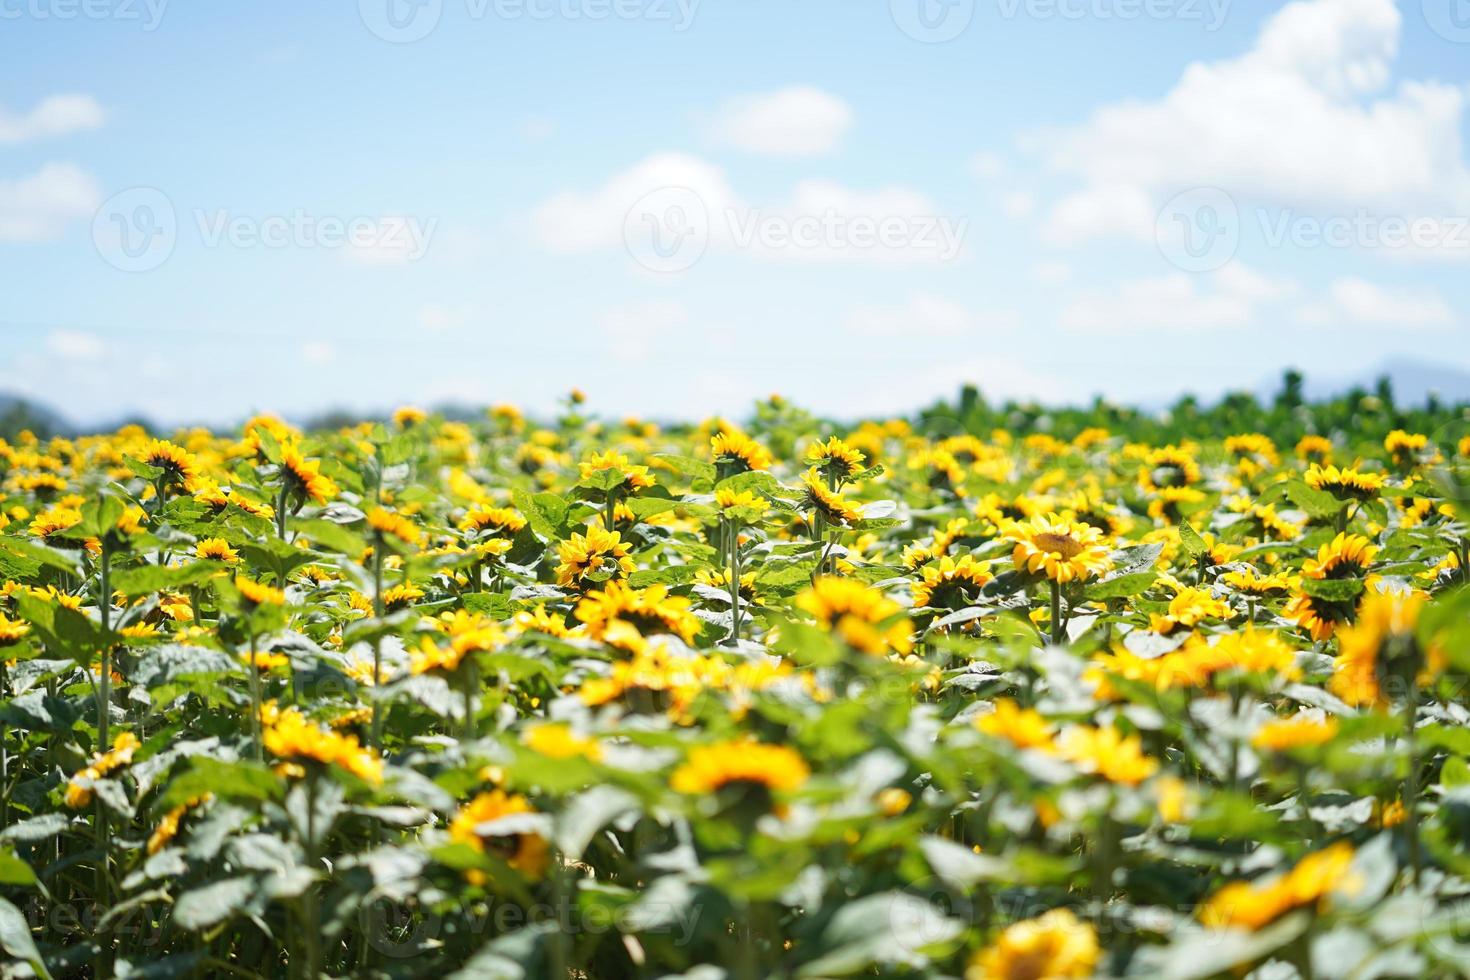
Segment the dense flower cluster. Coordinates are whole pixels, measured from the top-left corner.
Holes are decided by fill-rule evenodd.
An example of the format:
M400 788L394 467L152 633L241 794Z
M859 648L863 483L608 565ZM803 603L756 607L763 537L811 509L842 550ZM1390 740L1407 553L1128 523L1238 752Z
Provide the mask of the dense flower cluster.
M507 405L467 421L403 407L385 421L307 432L267 415L234 430L0 439L0 920L7 975L510 976L595 978L914 976L918 978L1460 976L1470 959L1458 919L1470 887L1470 589L1470 442L1463 419L1367 404L1181 407L1165 422L1101 405L1070 413L966 403L916 417L833 425L773 397L746 424L597 419L579 392L542 423ZM49 910L99 907L76 932Z

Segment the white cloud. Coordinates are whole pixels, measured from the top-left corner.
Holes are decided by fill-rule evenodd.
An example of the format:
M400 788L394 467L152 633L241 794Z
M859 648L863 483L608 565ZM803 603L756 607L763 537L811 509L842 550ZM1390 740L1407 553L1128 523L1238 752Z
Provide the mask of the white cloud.
M1393 0L1301 0L1286 6L1265 23L1252 49L1235 59L1190 64L1171 91L1157 101L1126 101L1101 108L1080 126L1033 135L1051 171L1078 179L1083 187L1055 204L1045 229L1052 240L1065 243L1104 234L1149 238L1158 207L1176 192L1195 187L1221 187L1241 203L1279 204L1333 211L1364 208L1401 215L1466 214L1470 204L1470 171L1463 156L1461 135L1470 89L1437 82L1404 81L1389 89L1392 68L1398 53L1402 17Z
M17 114L0 105L0 144L21 143L101 127L106 117L101 106L91 96L78 94L53 95L41 101L27 114Z
M1123 282L1112 292L1093 292L1079 297L1065 307L1059 319L1064 327L1083 330L1203 330L1249 327L1257 323L1260 306L1290 298L1299 289L1294 282L1268 278L1235 262L1206 278L1183 273Z
M73 330L57 330L49 334L46 341L47 348L57 356L68 361L94 361L103 357L107 349L101 338L91 333Z
M1012 330L1020 327L1021 319L1018 313L1009 310L973 311L948 299L926 294L915 294L903 307L858 306L849 311L844 321L846 330L862 336L895 339L975 337L991 330Z
M62 163L45 164L35 175L15 180L0 180L0 242L25 243L58 240L72 220L92 217L102 200L101 188L94 178L74 165Z
M736 98L724 103L706 126L707 137L716 145L732 147L759 155L786 157L808 157L826 154L836 149L852 125L854 117L853 109L841 98L812 87L794 86L773 92Z
M692 191L712 215L735 204L735 198L722 169L691 155L680 153L661 153L649 157L613 177L591 193L568 191L553 196L535 209L532 219L534 233L541 243L557 251L571 252L619 246L623 243L624 225L630 211L647 195L672 189Z
M662 153L644 159L590 192L565 191L545 201L531 212L532 233L542 244L557 251L575 252L646 245L651 236L656 242L677 242L683 232L693 227L711 251L739 251L771 261L881 263L946 261L958 255L970 226L967 217L941 214L935 203L924 194L903 186L862 190L829 181L809 180L794 185L787 199L758 205L745 201L733 190L721 168L688 154Z
M1345 322L1357 325L1424 327L1449 326L1459 320L1447 301L1434 290L1390 289L1359 278L1342 278L1331 283L1326 298L1303 306L1297 311L1297 322L1312 326L1334 326Z

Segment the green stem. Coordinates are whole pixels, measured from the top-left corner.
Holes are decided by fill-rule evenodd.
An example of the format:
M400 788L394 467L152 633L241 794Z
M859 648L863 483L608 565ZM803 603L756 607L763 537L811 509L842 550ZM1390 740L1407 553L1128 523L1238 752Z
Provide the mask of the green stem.
M253 753L256 761L264 763L262 721L263 695L255 648L256 640L253 624L247 631L247 673L250 683L252 706Z
M375 630L373 641L373 664L370 736L370 745L375 750L381 750L382 734L382 718L378 703L378 694L377 687L381 680L381 638ZM373 559L374 593L373 601L375 618L381 620L384 614L383 591L383 541L379 535L374 544Z
M276 503L276 519L278 538L284 541L286 537L287 513L287 487L283 479Z
M1065 636L1065 630L1061 615L1060 583L1054 580L1050 583L1050 600L1051 634L1050 638L1052 645L1062 646Z
M731 602L732 626L730 637L732 644L738 643L741 622L739 589L740 583L739 526L732 520L726 523L726 531L729 541L729 590Z
M1412 881L1417 886L1420 880L1422 869L1422 859L1417 808L1419 768L1416 733L1418 706L1417 686L1411 679L1410 688L1405 711L1405 720L1408 755L1408 769L1404 788L1405 832L1412 870Z

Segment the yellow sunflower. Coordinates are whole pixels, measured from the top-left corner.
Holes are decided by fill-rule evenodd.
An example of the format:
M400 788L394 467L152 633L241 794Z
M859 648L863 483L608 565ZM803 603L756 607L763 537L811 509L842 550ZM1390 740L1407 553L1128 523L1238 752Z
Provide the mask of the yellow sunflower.
M1024 522L1009 522L1004 529L1005 537L1016 543L1011 558L1017 570L1061 583L1087 580L1111 568L1109 543L1100 529L1052 514L1036 517Z
M584 587L602 580L622 578L632 573L635 567L633 560L629 557L630 545L622 541L619 532L597 527L589 527L586 534L575 533L558 547L560 562L556 569L557 584L566 587Z
M1082 922L1068 909L1059 907L1037 918L1016 923L1006 928L992 944L978 953L965 972L964 980L1056 980L1091 977L1101 956L1101 951L1096 931L1092 925Z
M850 646L867 654L878 655L889 653L907 654L912 648L910 625L902 607L879 591L856 580L827 576L818 578L796 598L796 605L813 616L821 626L839 636Z

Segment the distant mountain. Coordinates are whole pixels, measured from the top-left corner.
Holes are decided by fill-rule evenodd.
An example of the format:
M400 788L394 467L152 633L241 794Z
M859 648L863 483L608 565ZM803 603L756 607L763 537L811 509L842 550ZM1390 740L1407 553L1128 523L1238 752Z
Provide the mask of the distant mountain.
M43 437L71 432L73 427L62 415L49 407L19 396L0 392L0 436L10 436L27 428Z
M1385 362L1377 369L1356 377L1344 379L1317 378L1306 372L1304 389L1307 400L1319 400L1341 394L1355 387L1373 391L1380 377L1387 377L1391 383L1396 403L1403 405L1422 405L1432 392L1445 404L1470 403L1470 371L1448 366L1406 359L1394 359ZM1264 389L1273 395L1280 387L1278 378Z

